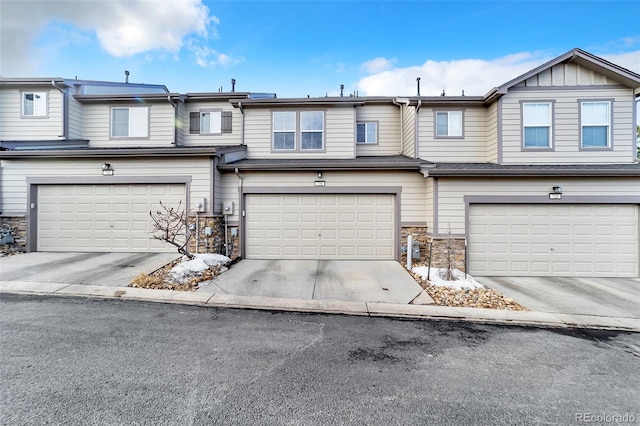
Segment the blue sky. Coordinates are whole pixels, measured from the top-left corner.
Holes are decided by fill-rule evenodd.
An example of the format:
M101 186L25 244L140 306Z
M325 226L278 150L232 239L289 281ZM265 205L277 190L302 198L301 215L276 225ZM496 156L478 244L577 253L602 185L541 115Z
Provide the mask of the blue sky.
M416 76L421 78L422 95L454 94L483 95L492 88L574 47L579 47L640 73L640 4L637 0L619 1L267 1L135 0L0 0L0 74L4 77L59 77L116 81L124 80L124 70L131 71L130 81L163 84L175 93L230 90L230 78L236 78L238 91L275 92L280 97L297 97L335 95L343 83L347 94L356 91L361 95L416 95Z

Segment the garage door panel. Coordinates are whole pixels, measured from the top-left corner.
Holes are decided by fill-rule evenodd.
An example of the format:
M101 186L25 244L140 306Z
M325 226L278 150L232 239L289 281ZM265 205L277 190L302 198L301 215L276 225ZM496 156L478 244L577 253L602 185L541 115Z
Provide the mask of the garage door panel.
M176 208L180 202L185 203L185 184L124 184L120 185L39 185L38 193L37 251L150 251L154 252L173 251L173 247L151 238L152 227L148 211L160 211L160 200L167 206Z
M250 194L245 197L246 215L247 257L252 258L364 259L393 259L395 211L394 195L344 194ZM279 253L268 250L265 233L268 229L279 233L280 237L279 246L288 248ZM277 213L281 219L277 221L269 221L264 218L273 212ZM289 211L285 214L279 214L285 207Z
M469 214L469 268L471 273L477 275L545 275L568 276L638 276L638 205L578 205L564 204L560 205L472 205ZM523 215L523 208L528 213Z

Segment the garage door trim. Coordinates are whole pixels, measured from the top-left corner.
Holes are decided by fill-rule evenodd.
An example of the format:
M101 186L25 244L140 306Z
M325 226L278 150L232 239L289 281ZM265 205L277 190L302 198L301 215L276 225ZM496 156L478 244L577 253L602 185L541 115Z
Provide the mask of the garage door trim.
M27 204L26 209L27 213L26 228L27 238L26 251L29 252L35 251L37 247L37 225L38 221L37 210L38 199L37 198L39 185L77 185L81 184L94 185L137 184L184 184L186 195L185 205L190 206L190 185L192 180L192 176L182 175L177 175L173 176L34 176L30 176L26 177L27 190Z
M242 188L242 193L240 210L242 214L240 226L240 230L242 237L242 243L241 254L244 259L246 256L246 226L245 222L246 218L245 213L245 196L249 194L285 194L318 195L353 194L383 194L394 195L395 204L394 209L394 258L399 261L400 255L399 238L401 234L401 223L400 218L401 198L402 186L386 186L382 187L362 186L319 187L303 187L299 186L273 187L252 186Z
M615 195L609 196L564 196L559 200L551 200L546 196L512 196L508 195L504 196L486 195L464 195L465 211L465 235L466 241L469 241L470 225L470 212L472 204L513 204L536 205L575 204L589 204L600 205L605 204L636 205L640 208L640 196L619 196ZM468 255L465 259L466 264L465 267L468 271L469 260ZM638 223L638 240L640 245L640 223ZM637 262L640 264L640 257Z

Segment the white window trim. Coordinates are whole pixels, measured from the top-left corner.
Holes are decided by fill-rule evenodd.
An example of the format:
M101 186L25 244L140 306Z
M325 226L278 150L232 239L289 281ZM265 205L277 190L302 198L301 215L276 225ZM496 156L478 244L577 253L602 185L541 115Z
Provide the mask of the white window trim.
M465 122L465 112L463 109L459 109L445 110L440 109L434 110L433 121L433 129L434 139L464 139L465 131L464 120ZM450 125L451 121L448 116L452 113L460 113L460 135L450 135ZM438 114L443 114L441 113L446 113L448 117L448 122L447 135L438 135L438 128L437 124Z
M542 100L531 100L520 100L520 107L521 129L521 151L534 151L538 152L547 151L555 151L555 100L550 100L546 99ZM525 125L525 105L530 105L532 104L545 104L549 105L549 110L548 125L544 126L538 125ZM544 147L526 146L525 143L525 127L548 127L549 131L549 145Z
M123 106L115 105L110 107L110 120L109 127L110 139L116 140L129 139L136 139L140 140L149 139L150 129L150 107L146 106ZM118 109L127 109L129 113L128 120L128 136L113 136L113 111ZM144 135L131 136L132 130L131 109L146 110L146 121L144 129Z
M604 99L578 99L579 109L579 136L580 140L578 149L581 151L602 151L613 150L613 120L614 98L606 98ZM608 103L608 120L609 118L607 137L607 146L585 147L583 144L583 103Z
M373 145L378 144L379 139L379 135L378 131L379 127L379 121L356 121L356 144L361 145ZM357 126L359 125L365 125L365 141L358 141L358 137ZM372 141L367 141L368 133L368 125L375 125L375 141L371 142Z
M20 110L21 118L32 119L44 119L49 118L49 91L20 91ZM25 114L25 96L29 94L33 94L34 95L38 94L44 97L44 114L35 114L36 110L35 101L34 102L34 114Z
M312 109L308 110L271 110L271 153L298 153L302 152L309 153L317 153L326 152L326 110ZM323 115L322 138L322 149L302 149L302 133L307 132L319 132L319 130L301 130L301 119L300 117L302 112L319 112ZM282 130L276 131L274 127L274 117L275 113L295 113L294 129L290 130ZM291 132L292 130L294 134L294 149L275 149L275 132Z

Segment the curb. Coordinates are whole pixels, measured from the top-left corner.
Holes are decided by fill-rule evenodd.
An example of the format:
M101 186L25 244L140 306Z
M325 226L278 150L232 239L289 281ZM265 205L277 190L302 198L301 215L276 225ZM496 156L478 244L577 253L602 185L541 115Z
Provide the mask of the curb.
M42 283L11 281L0 281L0 293L83 297L181 304L205 307L217 307L325 314L338 314L362 316L416 319L435 319L532 326L599 329L640 332L640 320L633 318L604 317L585 315L560 314L526 311L515 311L477 308L466 308L426 305L393 304L374 302L352 302L333 300L320 300L277 298L257 296L244 296L215 293L206 293L105 286L56 283Z

